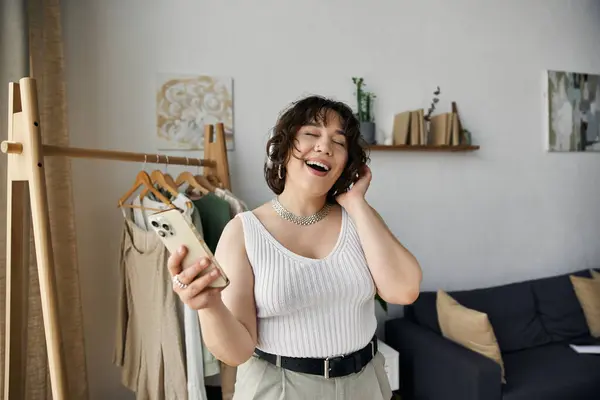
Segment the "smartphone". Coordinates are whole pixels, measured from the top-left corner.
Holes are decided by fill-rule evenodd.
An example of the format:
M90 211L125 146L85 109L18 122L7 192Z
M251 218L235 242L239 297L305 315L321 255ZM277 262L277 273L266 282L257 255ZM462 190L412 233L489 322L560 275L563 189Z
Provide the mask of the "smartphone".
M211 261L211 265L201 272L200 276L208 273L215 268L220 272L220 276L208 286L214 288L226 288L229 284L229 280L205 242L194 226L186 220L179 209L173 208L151 214L147 217L151 226L166 247L169 252L173 253L183 245L187 248L188 252L182 262L182 268L186 269L203 257L207 257Z

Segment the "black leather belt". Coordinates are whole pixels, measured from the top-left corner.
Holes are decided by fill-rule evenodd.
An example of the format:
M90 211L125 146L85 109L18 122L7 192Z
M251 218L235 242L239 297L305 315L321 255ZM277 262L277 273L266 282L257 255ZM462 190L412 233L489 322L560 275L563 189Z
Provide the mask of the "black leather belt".
M281 356L268 353L255 348L255 354L260 358L272 364L292 371L309 374L322 376L326 378L340 377L359 372L373 359L378 350L377 342L377 338L375 336L365 347L350 354L335 357L321 358L300 358Z

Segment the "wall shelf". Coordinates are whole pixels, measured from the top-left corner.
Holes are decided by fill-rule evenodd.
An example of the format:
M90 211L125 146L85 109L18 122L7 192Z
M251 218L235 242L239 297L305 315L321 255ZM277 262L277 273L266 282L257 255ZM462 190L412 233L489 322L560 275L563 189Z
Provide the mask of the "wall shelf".
M371 145L366 148L372 151L414 151L437 152L461 152L474 151L480 148L478 145Z

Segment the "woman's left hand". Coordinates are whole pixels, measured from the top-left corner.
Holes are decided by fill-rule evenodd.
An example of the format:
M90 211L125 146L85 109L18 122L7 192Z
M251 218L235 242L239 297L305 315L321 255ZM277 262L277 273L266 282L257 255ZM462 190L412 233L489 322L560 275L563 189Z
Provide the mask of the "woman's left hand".
M365 194L369 187L371 181L372 175L370 168L365 164L363 168L359 174L359 178L349 190L342 194L336 197L337 202L348 211L353 208L356 204L365 202Z

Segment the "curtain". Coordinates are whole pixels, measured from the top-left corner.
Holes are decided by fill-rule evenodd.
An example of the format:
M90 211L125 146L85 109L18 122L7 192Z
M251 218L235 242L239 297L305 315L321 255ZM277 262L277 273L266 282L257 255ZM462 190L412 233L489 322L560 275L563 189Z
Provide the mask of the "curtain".
M0 84L2 140L6 140L8 83L29 75L36 79L43 143L57 145L69 145L69 140L64 73L63 41L59 0L4 0L0 8L2 28L2 54L0 70L2 80ZM52 242L54 258L60 330L64 353L68 386L68 399L87 399L89 395L83 331L83 321L77 257L73 199L70 163L67 157L46 157L45 163ZM27 400L52 399L49 376L33 237L33 230L30 224L29 265L27 303L26 376L24 384ZM6 238L6 156L1 154L0 166L2 173L0 184L0 306L3 311L5 306ZM4 375L4 312L2 312L0 331L2 350L0 355L2 379ZM0 385L3 389L3 378Z

